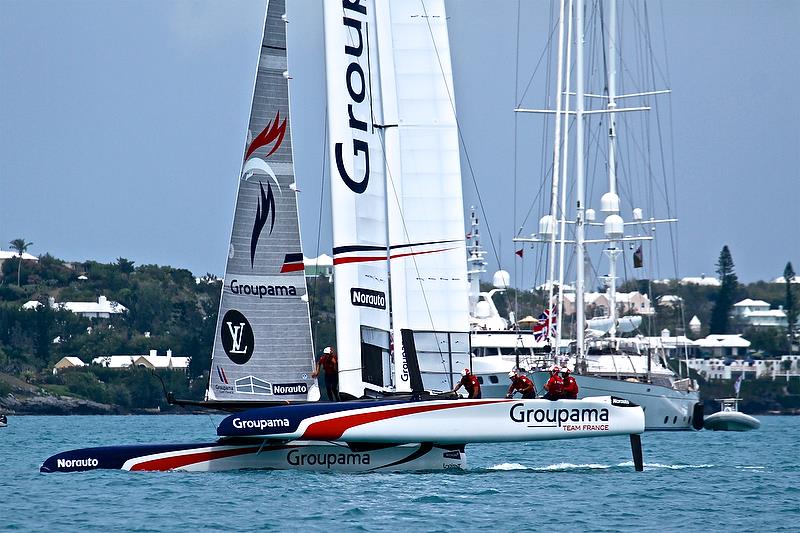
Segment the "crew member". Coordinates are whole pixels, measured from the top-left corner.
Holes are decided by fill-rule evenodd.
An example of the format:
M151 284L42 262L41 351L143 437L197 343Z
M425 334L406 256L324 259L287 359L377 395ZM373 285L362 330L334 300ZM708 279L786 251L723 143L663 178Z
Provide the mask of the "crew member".
M327 394L330 401L340 401L339 392L338 361L336 354L333 348L329 346L323 350L323 353L318 362L316 368L312 373L312 377L315 378L320 374L320 369L324 370L324 378Z
M511 370L508 375L511 381L506 397L507 398L512 398L515 392L518 391L522 394L522 399L534 399L536 396L536 389L534 384L526 375L518 374L516 370Z
M574 377L571 376L571 372L568 368L564 368L562 371L563 388L562 389L562 397L566 399L577 399L578 392L579 390L578 385Z
M543 387L547 391L544 397L546 399L553 400L557 400L562 397L563 381L559 374L559 367L555 365L550 369L551 375L548 381Z
M468 398L473 399L481 399L481 391L480 384L477 377L472 374L468 368L465 368L462 372L462 378L458 384L453 390L452 392L457 392L463 385L468 393Z

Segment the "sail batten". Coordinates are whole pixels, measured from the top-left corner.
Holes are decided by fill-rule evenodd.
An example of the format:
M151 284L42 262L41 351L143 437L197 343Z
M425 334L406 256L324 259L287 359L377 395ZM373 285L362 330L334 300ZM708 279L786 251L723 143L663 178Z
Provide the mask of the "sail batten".
M212 357L212 366L206 397L212 401L261 401L306 400L313 383L310 377L313 359L307 289L303 270L297 204L295 196L288 86L286 77L287 61L285 41L284 1L270 0L267 5L263 34L253 92L250 117L219 311Z

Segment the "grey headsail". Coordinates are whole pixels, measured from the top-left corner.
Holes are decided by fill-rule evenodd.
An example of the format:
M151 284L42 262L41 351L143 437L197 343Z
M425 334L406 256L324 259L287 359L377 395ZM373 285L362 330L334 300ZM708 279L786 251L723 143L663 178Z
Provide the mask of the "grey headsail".
M312 387L313 352L308 302L299 229L292 154L287 72L285 7L283 0L269 0L253 95L246 147L237 198L212 357L212 365L206 399L210 401L261 401L306 400Z

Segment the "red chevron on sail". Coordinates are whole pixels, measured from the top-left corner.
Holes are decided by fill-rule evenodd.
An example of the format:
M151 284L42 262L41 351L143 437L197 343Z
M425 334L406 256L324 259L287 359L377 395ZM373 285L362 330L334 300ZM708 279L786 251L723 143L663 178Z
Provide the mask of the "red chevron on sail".
M269 122L264 130L257 136L253 140L247 150L245 159L249 158L251 154L259 148L270 144L271 142L276 141L275 144L266 156L268 157L277 150L280 146L284 137L286 128L286 119L280 120L280 112L278 109L275 119Z

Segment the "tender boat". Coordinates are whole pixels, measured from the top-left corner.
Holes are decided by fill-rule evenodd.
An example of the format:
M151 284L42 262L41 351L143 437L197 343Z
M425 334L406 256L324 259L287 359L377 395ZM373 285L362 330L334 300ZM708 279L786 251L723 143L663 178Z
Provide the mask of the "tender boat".
M704 428L709 430L720 431L747 431L760 428L761 424L759 420L738 410L738 406L739 398L727 398L718 400L721 404L721 410L704 418Z
M3 414L0 414L0 427L6 427L7 425L7 416Z

